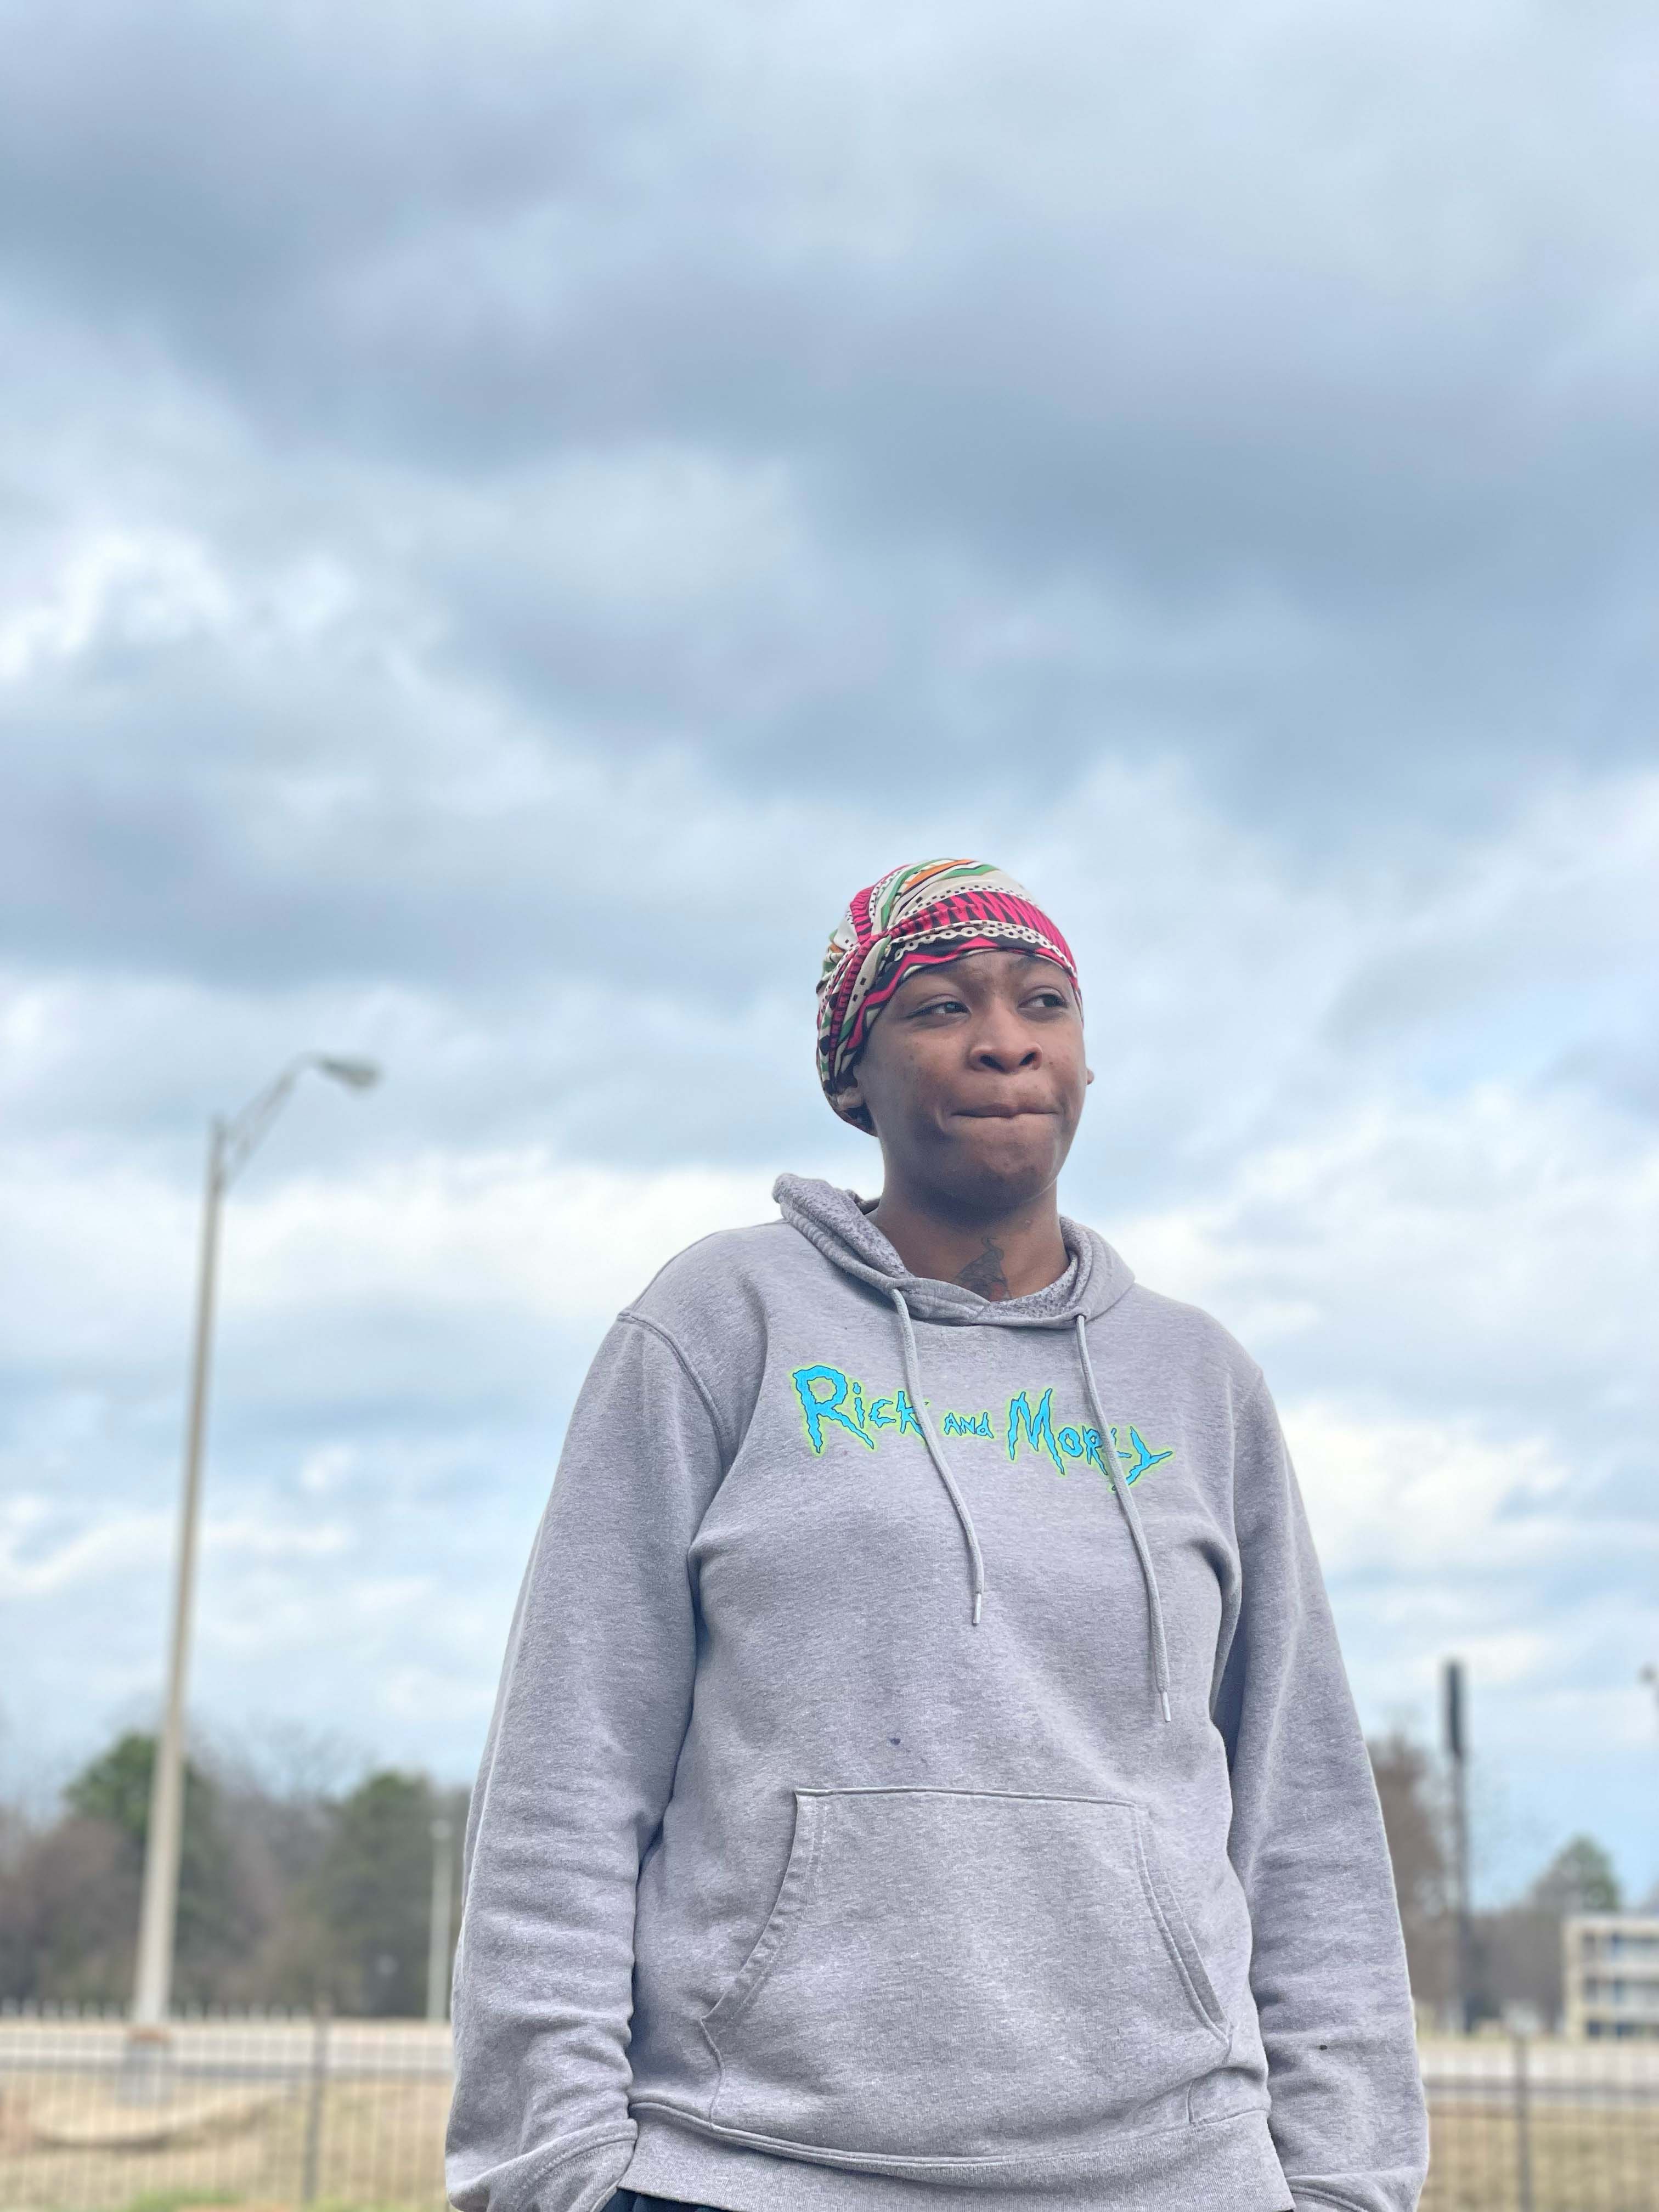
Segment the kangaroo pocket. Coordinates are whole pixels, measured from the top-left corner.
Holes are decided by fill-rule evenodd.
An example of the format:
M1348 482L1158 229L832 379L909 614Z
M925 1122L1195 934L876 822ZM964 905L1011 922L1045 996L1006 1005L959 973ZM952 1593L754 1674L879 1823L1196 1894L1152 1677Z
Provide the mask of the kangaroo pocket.
M781 2141L896 2160L1006 2155L1104 2127L1185 2118L1185 2109L1156 2109L1219 2063L1230 2036L1190 1931L1160 1865L1147 1817L1130 1802L905 1789L798 1792L793 1844L776 1902L747 1960L702 2024L721 2067L712 2122Z

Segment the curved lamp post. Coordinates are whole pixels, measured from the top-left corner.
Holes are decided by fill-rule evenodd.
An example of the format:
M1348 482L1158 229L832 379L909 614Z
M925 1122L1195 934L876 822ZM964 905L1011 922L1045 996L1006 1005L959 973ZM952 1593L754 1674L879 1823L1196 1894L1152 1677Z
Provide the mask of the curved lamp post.
M271 1126L301 1077L313 1069L352 1089L365 1090L379 1080L379 1067L365 1060L307 1054L297 1058L234 1117L210 1122L201 1238L190 1396L165 1705L155 1760L148 1826L132 2015L134 2028L157 2032L165 2023L169 2011L182 1837L185 1697L220 1218L223 1195Z

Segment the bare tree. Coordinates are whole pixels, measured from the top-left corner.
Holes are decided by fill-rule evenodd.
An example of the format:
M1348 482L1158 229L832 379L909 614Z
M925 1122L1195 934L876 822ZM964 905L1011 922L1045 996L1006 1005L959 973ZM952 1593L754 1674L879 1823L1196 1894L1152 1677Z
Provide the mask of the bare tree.
M1413 1995L1418 2002L1443 2014L1452 1999L1454 1929L1450 1906L1450 1862L1446 1813L1438 1776L1429 1752L1402 1732L1397 1731L1369 1745L1388 1840L1405 1939Z

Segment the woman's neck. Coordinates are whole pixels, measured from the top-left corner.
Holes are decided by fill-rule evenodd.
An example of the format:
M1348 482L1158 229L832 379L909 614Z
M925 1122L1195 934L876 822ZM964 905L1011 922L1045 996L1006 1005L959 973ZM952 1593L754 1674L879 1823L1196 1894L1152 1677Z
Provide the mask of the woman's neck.
M1051 1188L1039 1200L998 1218L966 1224L942 1218L901 1192L885 1189L871 1218L895 1249L908 1271L916 1276L958 1284L992 1301L1022 1297L1046 1287L1063 1273L1070 1261L1060 1226L1054 1192Z

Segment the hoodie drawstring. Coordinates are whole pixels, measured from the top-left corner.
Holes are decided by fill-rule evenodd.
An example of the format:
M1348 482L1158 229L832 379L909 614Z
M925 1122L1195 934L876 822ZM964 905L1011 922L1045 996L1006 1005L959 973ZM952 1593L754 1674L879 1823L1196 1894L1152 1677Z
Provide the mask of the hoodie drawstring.
M958 1488L936 1435L922 1395L917 1350L911 1319L902 1290L894 1285L890 1294L898 1318L902 1337L903 1365L911 1407L921 1428L930 1458L951 1499L969 1550L972 1577L972 1625L980 1626L985 1591L985 1577L982 1554L969 1510Z
M1085 1317L1079 1313L1075 1322L1078 1348L1088 1400L1098 1430L1103 1455L1139 1562L1146 1595L1155 1684L1164 1722L1171 1721L1169 1661L1160 1595L1155 1570L1130 1484L1125 1480L1094 1375L1088 1346Z
M1085 1317L1080 1314L1076 1318L1076 1340L1085 1392L1097 1426L1105 1471L1120 1507L1138 1564L1146 1595L1154 1682L1163 1720L1170 1722L1170 1668L1161 1598L1155 1568L1130 1486L1123 1474L1095 1376L1088 1347ZM969 1551L972 1577L972 1624L981 1625L986 1588L983 1559L971 1514L956 1481L936 1432L923 1395L918 1351L910 1313L902 1287L892 1284L888 1292L899 1323L907 1393L931 1462L951 1500Z

